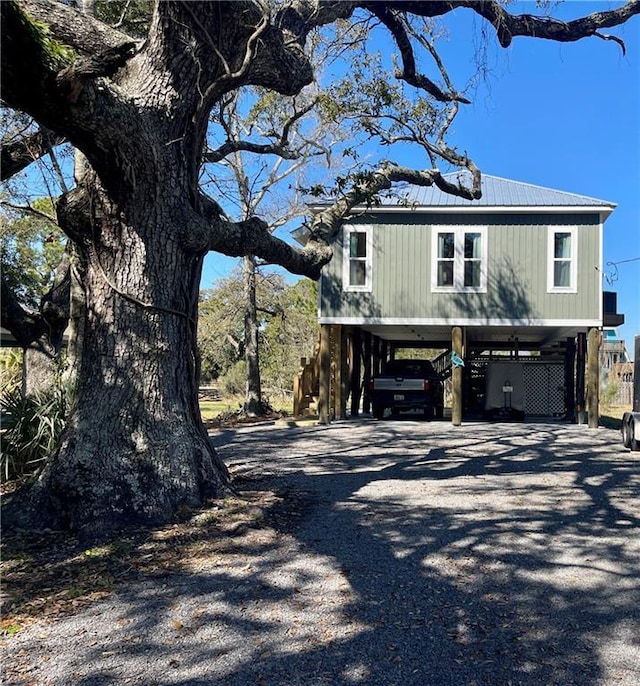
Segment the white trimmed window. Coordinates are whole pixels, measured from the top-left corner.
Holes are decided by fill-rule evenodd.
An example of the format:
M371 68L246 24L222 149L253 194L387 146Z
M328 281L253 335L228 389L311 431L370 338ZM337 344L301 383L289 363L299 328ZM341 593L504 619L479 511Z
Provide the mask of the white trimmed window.
M548 283L547 290L551 293L577 293L577 232L576 227L561 227L551 226L548 232L548 270L547 277Z
M486 292L486 266L487 260L486 237L486 227L437 227L432 230L432 290L447 292Z
M344 239L343 286L344 291L371 291L372 263L372 235L371 226L345 226L344 231Z

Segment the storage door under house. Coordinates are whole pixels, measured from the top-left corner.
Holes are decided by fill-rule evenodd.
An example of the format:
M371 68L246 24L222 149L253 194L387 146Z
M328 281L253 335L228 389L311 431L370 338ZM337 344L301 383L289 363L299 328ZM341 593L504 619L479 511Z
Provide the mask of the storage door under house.
M564 416L565 410L564 365L560 363L525 362L523 366L524 396L524 409L525 415L534 416Z
M498 368L502 365L517 364L522 368L522 374L518 383L522 385L521 393L522 403L518 409L522 409L526 416L559 417L564 415L566 411L564 380L564 363L512 361L508 363L497 363ZM470 365L470 373L467 380L468 408L473 412L485 407L488 401L486 396L487 390L486 380L488 367L491 363L480 359L472 361ZM500 408L503 404L503 396L499 388L499 402L492 404Z

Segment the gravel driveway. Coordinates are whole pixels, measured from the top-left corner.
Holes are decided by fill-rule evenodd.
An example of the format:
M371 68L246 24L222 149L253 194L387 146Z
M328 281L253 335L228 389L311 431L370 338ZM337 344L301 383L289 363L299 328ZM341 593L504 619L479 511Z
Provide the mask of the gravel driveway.
M617 432L562 424L468 424L455 428L446 422L361 420L318 426L263 425L224 431L213 436L219 450L239 478L252 478L289 494L261 527L253 528L225 554L205 558L194 572L133 584L71 617L29 627L4 643L5 684L286 685L458 686L539 685L557 684L635 686L640 685L640 455L623 450ZM19 677L10 667L20 660L31 665Z

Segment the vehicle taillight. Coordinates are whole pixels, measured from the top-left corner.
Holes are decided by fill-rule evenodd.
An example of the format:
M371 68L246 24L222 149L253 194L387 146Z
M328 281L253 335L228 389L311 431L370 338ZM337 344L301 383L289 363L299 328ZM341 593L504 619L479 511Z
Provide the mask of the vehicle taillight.
M425 380L424 383L424 390L425 392L429 392L430 388L430 384L429 380Z

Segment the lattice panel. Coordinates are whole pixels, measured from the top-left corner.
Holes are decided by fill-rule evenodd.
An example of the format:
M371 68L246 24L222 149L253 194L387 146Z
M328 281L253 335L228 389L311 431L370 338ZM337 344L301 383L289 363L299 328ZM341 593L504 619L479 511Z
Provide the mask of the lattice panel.
M550 416L562 415L565 411L564 390L564 367L560 364L545 364L532 363L524 364L523 373L525 396L525 414L529 415Z
M549 410L552 415L557 416L564 415L566 410L565 403L565 374L564 365L559 364L548 365L549 373Z

